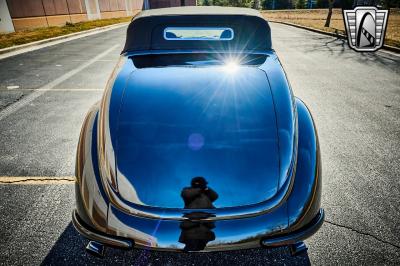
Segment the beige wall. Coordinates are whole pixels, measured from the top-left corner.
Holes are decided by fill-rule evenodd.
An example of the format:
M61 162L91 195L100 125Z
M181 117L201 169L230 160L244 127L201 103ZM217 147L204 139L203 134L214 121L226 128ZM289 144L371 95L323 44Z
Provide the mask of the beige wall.
M129 16L135 14L142 9L143 0L5 0L8 7L10 16L15 30L32 29L32 28L52 26L60 26L64 25L68 22L74 23L88 20L89 19L102 19Z
M132 16L142 9L144 0L0 0L4 2L4 6L8 7L7 11L11 20L8 31L12 31L12 25L15 31L40 27L56 26L60 26L64 25L68 22L75 23L88 20L113 18L117 17ZM196 5L196 0L148 0L150 8L158 8L180 6L182 2L187 6ZM7 32L4 28L1 23L0 32ZM6 9L1 8L3 12ZM4 18L5 15L1 13Z
M0 0L0 33L5 33L14 32L14 26L11 18L6 0Z
M101 18L103 19L114 18L123 17L127 16L127 12L125 11L109 11L107 12L101 12L100 15L101 13Z

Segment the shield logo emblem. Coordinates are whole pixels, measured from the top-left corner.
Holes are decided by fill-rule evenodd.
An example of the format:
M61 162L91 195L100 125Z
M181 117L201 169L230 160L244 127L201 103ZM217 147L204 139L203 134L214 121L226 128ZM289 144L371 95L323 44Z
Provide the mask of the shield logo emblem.
M352 10L343 10L343 15L348 39L348 43L351 48L357 51L362 52L372 52L377 50L383 46L387 22L388 14L388 10L379 10L375 7L363 6L359 6Z

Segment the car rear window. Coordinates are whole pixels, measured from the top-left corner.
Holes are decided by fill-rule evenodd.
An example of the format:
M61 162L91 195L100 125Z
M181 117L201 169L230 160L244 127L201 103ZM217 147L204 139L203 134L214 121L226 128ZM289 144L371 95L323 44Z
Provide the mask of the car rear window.
M231 62L234 62L238 65L254 66L258 66L264 63L268 55L262 54L231 54L209 53L184 53L182 54L156 54L136 55L131 57L135 66L138 68L161 67L174 66L199 66L220 65L224 65Z

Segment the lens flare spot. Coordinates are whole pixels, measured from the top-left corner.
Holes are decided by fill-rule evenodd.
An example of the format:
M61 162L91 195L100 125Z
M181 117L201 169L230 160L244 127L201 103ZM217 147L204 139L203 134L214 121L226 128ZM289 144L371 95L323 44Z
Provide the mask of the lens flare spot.
M190 135L188 139L188 146L191 150L196 151L200 150L204 145L204 137L200 134L198 133L194 133Z
M233 60L229 60L231 61L227 61L224 66L224 70L229 73L233 73L236 72L239 66L238 62L237 62Z

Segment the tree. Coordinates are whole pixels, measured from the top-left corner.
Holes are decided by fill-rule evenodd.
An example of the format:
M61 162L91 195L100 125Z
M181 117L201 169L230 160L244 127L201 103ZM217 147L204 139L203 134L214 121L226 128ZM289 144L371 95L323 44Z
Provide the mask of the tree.
M228 6L229 4L230 3L226 0L214 0L213 3L213 5L220 6Z
M254 0L252 6L253 9L259 10L260 8L260 0Z
M328 8L329 4L329 0L317 0L316 3L316 8Z
M330 25L331 18L332 16L332 12L334 1L335 0L329 0L329 8L327 18L324 26L327 27L331 26Z
M213 3L213 5L220 6L226 6L243 7L251 7L252 5L252 1L254 0L214 0Z
M338 4L338 7L344 9L351 9L353 6L353 0L340 0Z
M395 8L399 8L400 6L400 0L378 0L376 1L377 5L383 6L381 7L384 9Z
M261 3L261 8L264 10L269 9L273 9L273 1L275 0L262 0Z
M293 7L292 0L276 0L275 3L275 9L292 9Z
M305 3L306 5L305 0L297 0L296 3L295 7L297 8L295 9L304 9L305 7Z

